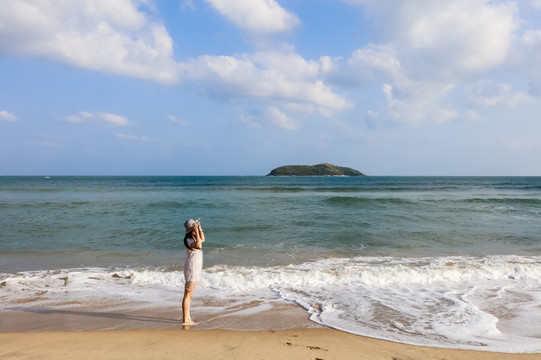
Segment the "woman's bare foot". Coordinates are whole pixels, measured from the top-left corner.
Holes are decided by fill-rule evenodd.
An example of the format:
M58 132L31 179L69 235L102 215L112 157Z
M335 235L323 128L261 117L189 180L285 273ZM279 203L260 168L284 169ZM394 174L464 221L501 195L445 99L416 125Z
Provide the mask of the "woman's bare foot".
M183 318L182 321L182 325L197 325L197 323L193 321L190 317L186 318Z

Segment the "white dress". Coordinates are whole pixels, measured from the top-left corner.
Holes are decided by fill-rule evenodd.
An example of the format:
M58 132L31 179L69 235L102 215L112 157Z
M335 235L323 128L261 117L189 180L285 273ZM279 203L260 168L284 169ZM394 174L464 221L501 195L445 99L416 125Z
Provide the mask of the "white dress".
M187 256L184 265L184 274L186 282L191 281L197 282L202 280L203 255L203 251L200 249L191 249L186 249ZM196 240L190 237L187 240L188 245L191 247L196 241Z

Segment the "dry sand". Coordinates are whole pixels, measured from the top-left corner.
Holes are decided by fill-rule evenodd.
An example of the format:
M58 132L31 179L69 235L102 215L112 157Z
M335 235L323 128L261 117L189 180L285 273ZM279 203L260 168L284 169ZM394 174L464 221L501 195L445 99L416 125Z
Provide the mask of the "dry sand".
M326 360L339 359L404 360L411 359L504 360L541 360L541 354L508 354L474 351L444 349L414 346L395 343L358 336L326 328L317 329L295 329L272 331L198 330L158 330L154 329L97 331L0 333L0 359L53 359L57 360L116 359L155 359L159 360L174 359L237 359L241 360L270 359L305 359L309 360L322 359Z

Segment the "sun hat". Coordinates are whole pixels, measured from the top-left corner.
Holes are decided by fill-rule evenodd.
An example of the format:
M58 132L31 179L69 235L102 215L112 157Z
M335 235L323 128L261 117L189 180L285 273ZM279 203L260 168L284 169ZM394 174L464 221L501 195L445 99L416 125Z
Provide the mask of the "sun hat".
M193 229L196 223L196 221L192 219L189 219L185 221L184 225L186 230L186 234L190 233Z

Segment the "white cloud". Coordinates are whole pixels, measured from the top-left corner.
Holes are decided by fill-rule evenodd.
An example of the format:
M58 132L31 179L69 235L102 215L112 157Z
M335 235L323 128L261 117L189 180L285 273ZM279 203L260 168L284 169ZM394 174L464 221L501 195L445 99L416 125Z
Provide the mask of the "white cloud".
M266 126L271 126L287 130L295 130L300 128L300 120L314 113L314 106L309 104L304 104L284 102L268 102L269 104L263 104L261 109L254 108L248 113L244 113L239 116L239 123L240 123L250 128L260 128Z
M513 92L511 84L505 83L500 83L496 84L489 81L483 80L474 84L471 90L471 101L476 104L491 107L502 105L507 107L514 108L522 104L532 102L533 98L525 93L518 91Z
M320 74L325 66L322 61L307 60L298 54L294 52L294 49L290 47L286 47L281 51L268 51L256 53L250 57L251 61L259 66L260 68L269 69L287 78L290 78L309 81L320 75Z
M82 68L168 83L189 81L209 94L222 99L247 99L278 126L286 128L295 126L296 108L303 108L306 113L316 111L325 116L354 106L347 97L329 84L341 86L346 89L371 85L384 89L380 98L389 111L377 107L378 123L387 115L402 122L418 125L427 122L444 122L459 116L450 96L458 84L476 82L491 70L505 63L514 52L514 65L528 74L531 81L530 95L541 91L541 73L537 64L541 63L541 30L530 29L517 38L515 33L519 26L518 3L510 1L468 0L439 1L409 0L384 1L370 0L342 0L347 3L378 14L381 29L385 29L385 40L353 50L350 57L345 59L323 55L318 59L307 59L296 53L292 45L274 44L276 50L225 56L202 55L182 63L173 61L173 42L165 27L151 18L140 7L153 8L153 2L137 0L56 0L4 0L0 6L0 52L43 57ZM248 34L257 36L291 31L301 23L297 15L285 9L275 0L205 0L223 16ZM477 87L475 91L462 95L476 105L491 106L516 106L530 99L524 92L499 89L511 99L490 98ZM64 119L71 122L119 126L127 126L128 119L114 114L81 112ZM179 7L195 9L194 0L179 1ZM169 121L186 125L185 120L169 115ZM244 121L252 126L257 123L245 116ZM510 51L514 38L519 44ZM539 1L531 0L530 5L535 6Z
M194 0L182 0L180 4L180 9L183 10L187 9L194 10L196 9L196 7L194 3Z
M382 20L380 25L389 40L386 45L392 47L399 58L402 65L407 68L409 74L420 79L443 79L447 81L455 77L475 73L484 72L503 63L507 56L512 43L514 32L519 26L518 9L514 2L495 2L487 0L464 0L442 1L408 0L384 1L361 0L343 0L347 3L366 7Z
M118 115L107 113L97 113L96 115L101 119L107 123L116 126L124 126L128 125L128 121L125 117Z
M362 77L372 77L374 72L378 72L390 78L397 80L403 76L403 70L399 60L391 47L387 46L381 46L369 45L368 48L355 50L352 55L348 60L348 64L352 67L357 69L357 73L365 71L368 73Z
M12 122L17 120L16 116L4 110L1 110L0 113L0 120L3 121L7 121Z
M541 9L541 0L528 0L530 1L530 5L535 8L540 9Z
M141 142L150 142L153 140L146 136L142 136L132 135L123 133L119 133L115 135L118 138L124 140L136 141Z
M81 68L118 74L166 83L175 83L178 79L177 65L172 59L172 41L163 25L149 21L144 13L137 10L140 2L128 0L91 0L69 1L43 0L39 1L23 0L3 0L0 9L0 52L47 58Z
M0 53L42 57L81 68L168 83L175 83L181 80L191 81L211 95L230 99L241 98L254 100L262 104L263 109L268 105L280 107L282 112L287 112L282 103L290 104L295 103L312 107L327 115L332 111L348 108L352 106L345 97L336 93L325 83L322 75L328 62L323 58L319 60L307 60L295 53L291 46L272 52L227 56L201 56L183 63L174 62L172 40L164 26L150 19L148 15L138 8L143 4L152 10L152 3L134 0L102 0L60 1L4 0L0 7ZM282 8L275 0L229 1L208 0L220 13L241 28L252 33L263 34L289 31L299 24L298 17ZM90 122L120 126L127 125L127 119L106 114L87 114L82 112L65 118L72 123ZM189 7L195 3L188 1L181 4Z
M415 125L444 122L459 117L459 111L455 105L457 85L485 76L493 69L505 64L508 59L515 33L519 26L518 9L514 2L494 2L486 0L459 0L449 1L399 0L391 2L366 0L343 0L348 4L361 6L379 19L387 40L380 44L372 44L354 51L345 62L334 61L328 78L344 86L360 86L382 83L383 95L388 112L393 119ZM514 96L504 105L518 104L526 99L521 92L511 93L507 93ZM470 94L461 94L467 98Z
M298 128L296 122L285 113L281 111L277 108L272 106L268 106L265 110L265 115L270 122L274 124L278 127L288 130L293 130Z
M528 29L518 36L513 48L509 61L510 67L518 73L522 73L528 77L530 81L530 88L529 95L540 97L541 95L541 69L539 65L541 62L541 30L537 29Z
M448 104L446 97L454 89L454 83L429 79L416 79L401 62L395 49L390 45L375 45L371 44L365 48L355 50L349 58L341 64L337 62L329 75L332 80L346 87L364 86L373 83L382 82L382 93L388 112L392 119L413 125L419 125L423 123L441 123L457 117L458 113L454 107ZM383 122L382 115L378 113L376 122L372 115L376 113L371 111L367 119L367 124L380 126Z
M244 55L236 57L228 56L202 56L187 63L184 69L185 76L203 85L208 92L215 96L226 98L253 98L265 101L280 101L312 104L321 111L346 109L352 106L344 97L335 93L320 78L318 62L306 61L299 56L294 54L258 53L252 56ZM283 61L279 64L280 57Z
M325 65L324 61L315 61L307 60L292 51L287 52L271 52L257 53L253 55L223 56L202 56L187 63L183 70L184 78L190 79L212 96L227 100L242 99L248 99L252 102L252 106L261 107L265 117L271 124L284 129L295 129L298 125L294 120L297 114L316 112L328 117L337 111L350 108L354 105L344 96L336 93L323 81ZM243 115L240 121L250 127L261 126L260 122L247 115Z
M501 140L501 146L505 148L506 150L511 151L525 151L529 152L536 151L541 151L541 142L537 139L528 138L522 137L519 138L515 137L508 137Z
M204 0L209 3L220 13L240 28L249 32L256 33L276 33L290 31L300 23L299 19L296 15L289 12L284 9L274 0Z
M506 58L511 44L513 33L518 27L517 9L514 3L497 3L484 0L460 0L437 2L429 2L418 0L404 2L397 10L401 11L400 22L396 27L400 44L396 43L396 47L405 46L402 50L415 64L418 77L423 72L428 72L432 76L437 75L446 77L472 73L483 72L495 66L502 64Z
M486 117L479 115L479 113L473 109L468 109L464 114L464 118L473 122L485 122L489 121L488 117Z
M49 141L37 141L39 142L28 141L27 143L28 145L45 147L48 148L59 148L64 146L61 144Z
M241 114L239 118L240 123L241 123L250 128L261 128L261 124L259 123L254 115L250 114Z
M366 114L365 122L368 127L372 129L376 129L382 127L383 123L381 115L376 111L372 110L368 110Z
M80 111L79 113L65 117L64 120L71 123L79 123L103 125L114 126L126 126L130 123L127 118L119 115L107 113L95 113Z
M426 123L442 123L455 118L458 116L458 111L450 105L446 105L444 99L448 92L452 90L452 84L446 87L439 84L425 84L417 83L412 86L406 87L407 91L398 91L398 97L392 85L386 83L383 87L383 91L388 109L392 117L398 121L407 123L416 126Z
M387 45L378 45L370 44L365 48L354 50L350 57L345 61L341 58L332 59L327 57L321 59L321 66L329 80L346 87L350 86L354 87L363 86L379 79L387 80L391 79L395 82L405 82L405 76L404 70L393 48Z
M188 126L189 124L189 122L181 118L179 118L175 116L171 115L167 115L167 117L170 122L178 124L184 126Z
M541 30L531 30L531 29L525 31L522 36L522 40L524 44L530 45L534 45L538 44L541 40Z

